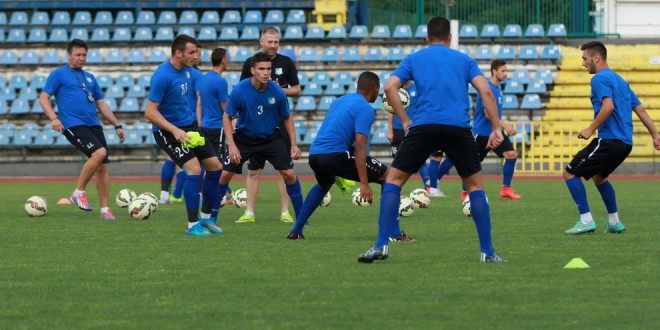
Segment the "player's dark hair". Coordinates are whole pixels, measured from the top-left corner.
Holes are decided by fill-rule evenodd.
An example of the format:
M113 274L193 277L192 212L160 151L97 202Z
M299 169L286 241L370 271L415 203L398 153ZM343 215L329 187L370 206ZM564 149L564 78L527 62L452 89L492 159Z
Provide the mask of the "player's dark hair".
M67 52L70 54L72 53L75 48L84 48L86 52L88 50L88 46L86 42L80 39L74 38L74 39L70 41L67 48Z
M450 22L446 18L437 16L432 18L431 18L427 24L427 28L428 38L435 41L445 41L449 40L450 30Z
M256 53L252 58L251 65L251 67L256 67L256 64L260 62L272 62L272 61L269 55L263 52L258 52L260 53Z
M584 50L588 50L591 55L595 53L599 54L602 59L605 60L607 59L607 50L603 43L598 41L592 41L582 45L580 49L584 51Z
M506 63L504 60L502 60L496 59L491 62L490 70L492 75L492 72L497 70L501 67L507 64Z
M218 48L214 49L211 55L211 58L212 66L219 66L222 62L223 58L226 56L227 52L228 51L224 48Z
M184 52L188 43L192 43L193 44L197 47L199 47L199 44L196 39L188 35L184 34L179 34L174 40L171 47L171 55L174 55L177 50L183 52Z
M272 26L267 26L262 30L261 34L262 38L265 34L275 34L279 35L280 34L279 30L276 27Z
M379 86L380 83L378 75L370 71L365 71L359 75L357 82L357 90L364 91L369 91Z

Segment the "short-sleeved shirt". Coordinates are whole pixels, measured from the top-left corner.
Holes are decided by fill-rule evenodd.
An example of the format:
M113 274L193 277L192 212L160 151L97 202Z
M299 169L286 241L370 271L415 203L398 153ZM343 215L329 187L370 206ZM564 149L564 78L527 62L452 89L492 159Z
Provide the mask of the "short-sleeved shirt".
M202 114L202 118L201 127L208 128L220 128L224 125L222 121L223 111L220 104L228 100L228 82L215 71L210 71L205 74L199 82L198 90L201 98Z
M428 124L442 124L469 128L470 124L468 92L468 85L475 76L483 75L475 60L460 52L439 44L433 44L406 57L392 74L397 77L404 83L411 79L415 82L418 94L417 111L412 126L416 126Z
M190 99L189 102L190 111L191 111L196 114L197 97L197 93L199 90L199 83L202 77L203 77L203 73L199 70L193 67L191 69L192 84L191 93L188 95Z
M359 93L353 93L341 97L337 99L331 104L317 135L310 148L310 155L319 154L325 154L339 152L344 152L350 149L355 143L355 134L359 133L369 137L372 125L375 119L375 112L363 95Z
M408 93L410 98L408 108L405 110L410 119L414 121L414 115L416 111L417 107L417 92L415 84L414 85L414 81L409 87L405 89ZM393 115L393 129L398 130L403 130L403 126L400 120L397 115Z
M190 93L194 93L192 81L191 67L185 67L178 71L168 60L157 67L151 79L148 100L154 102L159 103L158 109L161 114L166 120L177 127L184 127L192 125L196 120L195 113L190 111L191 107L190 104L191 100ZM162 129L153 124L153 131L159 131Z
M61 121L64 128L66 129L71 127L83 125L88 126L101 126L100 122L97 116L96 100L105 98L95 78L91 73L78 69L72 69L67 64L56 69L48 76L43 92L55 96L58 109L58 116ZM88 98L88 93L94 97L95 101L91 103ZM83 91L83 83L88 92Z
M610 69L606 68L599 71L591 78L591 100L594 111L594 117L597 116L601 108L603 98L607 97L611 98L614 105L614 110L608 118L598 129L598 137L606 139L618 139L629 145L633 145L632 134L633 130L632 117L632 108L641 104L635 93L631 89L628 83L620 76Z
M492 131L492 126L490 120L486 117L482 97L477 93L475 113L473 123L473 133L477 135L484 136L489 136ZM490 88L496 101L498 109L498 118L501 119L502 117L502 107L503 101L502 94L500 88L496 85L489 79L488 82Z
M280 87L286 88L299 85L299 80L297 74L297 69L292 59L287 56L279 54L277 54L272 60L272 66L271 79L274 81L278 80ZM240 80L243 80L252 77L251 68L252 56L244 62L241 74Z
M272 81L268 81L267 87L265 91L258 91L251 83L251 79L245 79L236 85L229 96L229 100L226 107L226 113L232 117L239 116L235 127L251 139L263 139L268 137L275 133L280 121L281 116L287 118L290 114L288 101L284 91Z

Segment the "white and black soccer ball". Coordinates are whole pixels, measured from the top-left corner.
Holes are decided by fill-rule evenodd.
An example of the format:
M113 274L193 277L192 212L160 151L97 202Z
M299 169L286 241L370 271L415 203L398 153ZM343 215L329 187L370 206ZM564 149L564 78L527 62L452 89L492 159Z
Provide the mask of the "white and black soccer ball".
M367 200L362 198L361 195L360 188L357 188L352 194L352 201L353 205L358 206L370 206L371 204L371 202Z
M137 220L147 220L152 213L152 209L150 203L151 202L144 198L136 198L128 205L128 213L131 218Z
M405 89L401 88L398 91L404 110L405 110L409 107L410 103L410 97L408 93ZM393 114L395 113L393 108L388 102L386 95L384 93L383 98L383 108L388 112Z
M157 211L158 205L159 205L159 201L155 194L154 194L150 192L144 192L137 196L137 198L142 198L148 201L150 205L152 213Z
M241 188L235 191L234 192L234 205L237 207L245 209L247 206L247 191L245 188Z
M412 215L414 211L414 207L413 202L408 196L400 196L399 215L403 217L407 217Z
M27 199L24 206L28 216L33 217L41 217L46 214L48 210L47 203L46 199L40 196L32 196Z
M131 201L137 197L136 193L133 190L129 189L122 189L117 193L116 198L116 204L120 207L128 207L128 206L131 202Z
M323 198L319 206L324 207L330 206L332 199L330 192L328 192Z
M426 190L422 189L416 189L411 192L409 196L412 201L415 208L426 208L430 206L430 199L429 194Z

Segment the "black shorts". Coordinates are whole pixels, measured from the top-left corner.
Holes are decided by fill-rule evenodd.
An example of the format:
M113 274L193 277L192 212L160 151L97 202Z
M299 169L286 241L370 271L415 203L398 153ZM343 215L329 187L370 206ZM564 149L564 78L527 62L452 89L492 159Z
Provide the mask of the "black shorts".
M347 152L310 155L309 159L309 163L315 174L316 180L321 187L330 186L335 182L335 176L359 182L359 178L353 152L345 151ZM367 172L368 182L377 182L387 170L387 166L373 157L367 156L367 162L366 166Z
M476 143L479 153L480 161L483 161L489 151L493 150L499 158L503 157L504 152L513 151L515 150L509 138L505 137L502 143L494 149L485 148L488 143L489 136L484 136L476 135L475 139Z
M224 170L240 174L242 170L243 163L256 157L260 157L272 164L276 170L287 170L293 168L293 160L290 154L290 149L287 150L279 132L275 132L270 136L264 139L257 140L246 136L237 130L233 134L234 142L241 155L241 160L240 164L235 164L229 160L229 155L226 155L223 164Z
M185 163L194 158L197 158L200 162L205 159L213 157L217 157L215 152L208 140L206 142L204 146L200 146L193 148L183 147L180 142L176 140L172 133L162 130L153 132L154 138L158 146L169 156L172 161L180 167L183 168ZM192 126L178 127L186 132L194 131L196 132L200 132L199 127L193 124Z
M392 167L411 174L416 173L429 156L436 150L443 150L448 158L450 159L461 177L467 177L481 171L481 166L478 152L475 141L470 128L464 128L450 125L432 124L411 127L399 147L397 154L393 160Z
M225 137L223 133L223 128L209 128L201 127L200 129L202 134L206 137L206 143L212 146L215 152L219 159L223 159L226 153L225 146Z
M262 170L265 166L266 159L259 155L255 155L255 156L248 160L247 164L248 170ZM288 153L290 153L291 148L291 144L289 136L286 129L278 129L284 142Z
M109 163L108 153L107 152L107 143L101 126L89 126L82 125L76 126L64 130L63 134L72 145L87 156L91 157L92 153L99 149L104 148L106 149L106 156L103 162L105 164Z
M391 143L392 153L392 157L396 156L399 146L401 142L405 136L405 130L395 129L393 131L393 138ZM431 157L444 157L444 153L440 150L435 150L431 155Z
M576 176L585 178L587 180L598 174L606 178L625 160L632 150L632 146L625 143L619 140L596 138L591 141L588 145L577 153L569 164L565 168L567 172Z

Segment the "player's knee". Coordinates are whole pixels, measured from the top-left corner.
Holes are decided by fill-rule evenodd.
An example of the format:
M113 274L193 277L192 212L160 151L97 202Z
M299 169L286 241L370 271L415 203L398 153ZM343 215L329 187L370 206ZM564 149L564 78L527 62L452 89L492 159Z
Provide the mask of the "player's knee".
M510 151L508 151L504 153L504 157L507 159L513 159L517 158L518 155L516 151L514 150Z
M575 177L574 175L570 173L565 169L563 171L563 176L565 180L569 180Z
M106 158L107 154L107 150L104 148L100 148L96 150L91 154L90 158L97 162L101 162Z
M287 170L283 170L279 171L280 174L286 184L291 184L295 183L296 179L296 177L295 172L291 169Z
M184 167L188 175L200 175L201 173L201 167L199 163L196 159L192 159L184 164Z
M259 178L262 171L262 169L257 169L259 170L249 170L248 173L248 177L251 179L257 179Z
M230 182L234 175L234 172L224 171L223 171L220 178L220 183L223 184L227 184Z

